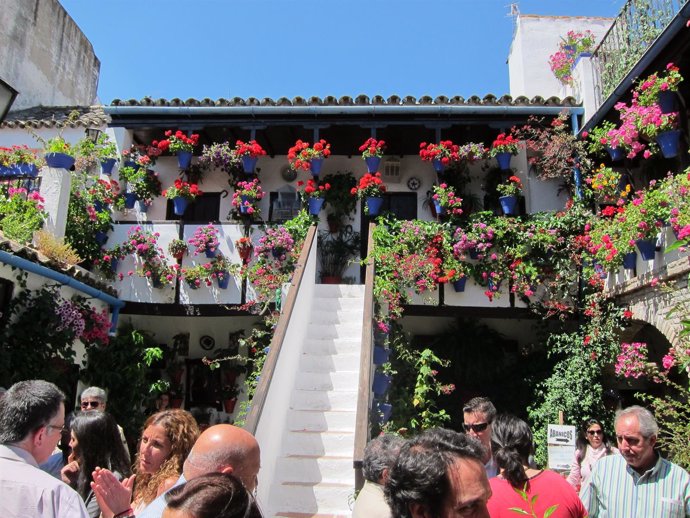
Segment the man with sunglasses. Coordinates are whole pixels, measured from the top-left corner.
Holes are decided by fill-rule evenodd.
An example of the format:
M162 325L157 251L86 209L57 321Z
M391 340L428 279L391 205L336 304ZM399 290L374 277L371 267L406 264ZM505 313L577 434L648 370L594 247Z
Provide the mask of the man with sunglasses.
M0 516L6 518L89 518L82 499L70 486L39 469L38 464L46 461L56 446L65 422L64 394L53 384L42 380L31 380L15 383L0 400Z
M97 386L87 387L81 394L80 399L80 406L82 411L97 410L105 413L107 405L107 394L105 390ZM117 425L124 448L128 459L131 459L128 446L122 427Z
M494 405L487 397L475 397L466 403L463 409L463 427L466 434L479 440L484 448L484 457L482 458L488 479L498 475L498 469L492 454L491 441L492 430L491 425L495 418L497 413Z

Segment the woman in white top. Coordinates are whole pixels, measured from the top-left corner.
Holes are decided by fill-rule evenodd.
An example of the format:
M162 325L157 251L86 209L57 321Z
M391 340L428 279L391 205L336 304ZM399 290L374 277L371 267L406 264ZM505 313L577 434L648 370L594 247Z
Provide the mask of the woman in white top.
M576 443L576 450L570 473L567 480L578 492L582 484L589 476L595 463L602 457L618 453L618 450L610 444L603 427L600 421L596 419L590 419L586 421L581 434Z

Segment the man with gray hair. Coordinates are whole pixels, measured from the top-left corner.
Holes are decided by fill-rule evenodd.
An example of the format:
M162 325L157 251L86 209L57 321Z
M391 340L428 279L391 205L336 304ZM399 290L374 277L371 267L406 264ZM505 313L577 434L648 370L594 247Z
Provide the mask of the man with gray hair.
M352 518L390 518L391 512L389 507L385 500L383 488L388 477L389 471L396 459L404 441L401 437L390 434L385 434L377 437L368 443L365 448L362 469L365 482L355 501Z
M41 380L16 382L0 399L0 515L4 518L88 518L84 503L78 493L61 481L40 470L38 464L46 461L56 446L65 423L65 396L54 384Z
M617 443L621 455L612 455L604 457L596 463L588 480L581 489L580 497L591 518L636 517L654 518L671 517L690 517L690 475L683 469L660 456L655 447L659 430L656 420L650 411L640 406L632 406L616 412L615 427Z
M498 468L493 456L491 443L492 431L492 424L497 414L496 409L492 402L486 397L475 397L468 401L463 408L463 427L466 434L477 439L482 445L485 451L482 459L488 478L492 478L498 475Z
M107 394L105 390L96 386L92 386L82 391L80 398L80 407L82 411L97 410L102 412L106 412L107 402ZM128 445L122 428L118 423L117 427L119 431L122 442L124 446L128 461L131 458Z

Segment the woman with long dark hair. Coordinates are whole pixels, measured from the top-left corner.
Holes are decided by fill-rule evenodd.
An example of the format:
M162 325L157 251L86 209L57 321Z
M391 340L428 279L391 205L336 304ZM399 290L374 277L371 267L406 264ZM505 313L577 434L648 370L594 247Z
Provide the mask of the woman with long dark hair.
M500 474L489 481L492 489L492 496L487 503L491 518L514 518L517 513L510 508L518 508L524 510L527 515L543 516L550 507L557 506L551 518L584 518L587 513L574 489L559 475L553 471L536 469L529 466L529 457L533 449L533 437L528 424L515 416L503 414L497 417L492 424L492 448ZM516 490L524 491L528 497L524 499ZM533 506L531 500L536 496Z
M130 475L130 471L128 457L123 445L116 422L110 414L96 410L77 413L71 423L71 433L69 445L72 450L68 458L68 462L62 470L61 475L63 481L75 489L83 499L90 517L96 518L102 514L90 485L92 478L92 473L96 467L107 468L120 479Z
M591 473L593 465L600 459L608 455L618 453L618 449L611 445L603 426L599 420L591 418L585 421L584 425L576 442L576 451L567 481L578 491L584 481L588 478Z

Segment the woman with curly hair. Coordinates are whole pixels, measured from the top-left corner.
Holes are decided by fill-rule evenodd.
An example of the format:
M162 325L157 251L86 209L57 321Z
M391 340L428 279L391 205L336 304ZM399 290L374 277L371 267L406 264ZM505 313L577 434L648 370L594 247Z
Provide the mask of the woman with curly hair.
M144 424L134 467L135 479L132 506L135 511L140 511L158 496L165 492L173 486L182 472L183 464L199 434L198 425L190 413L180 409L172 409L159 412L149 417Z

